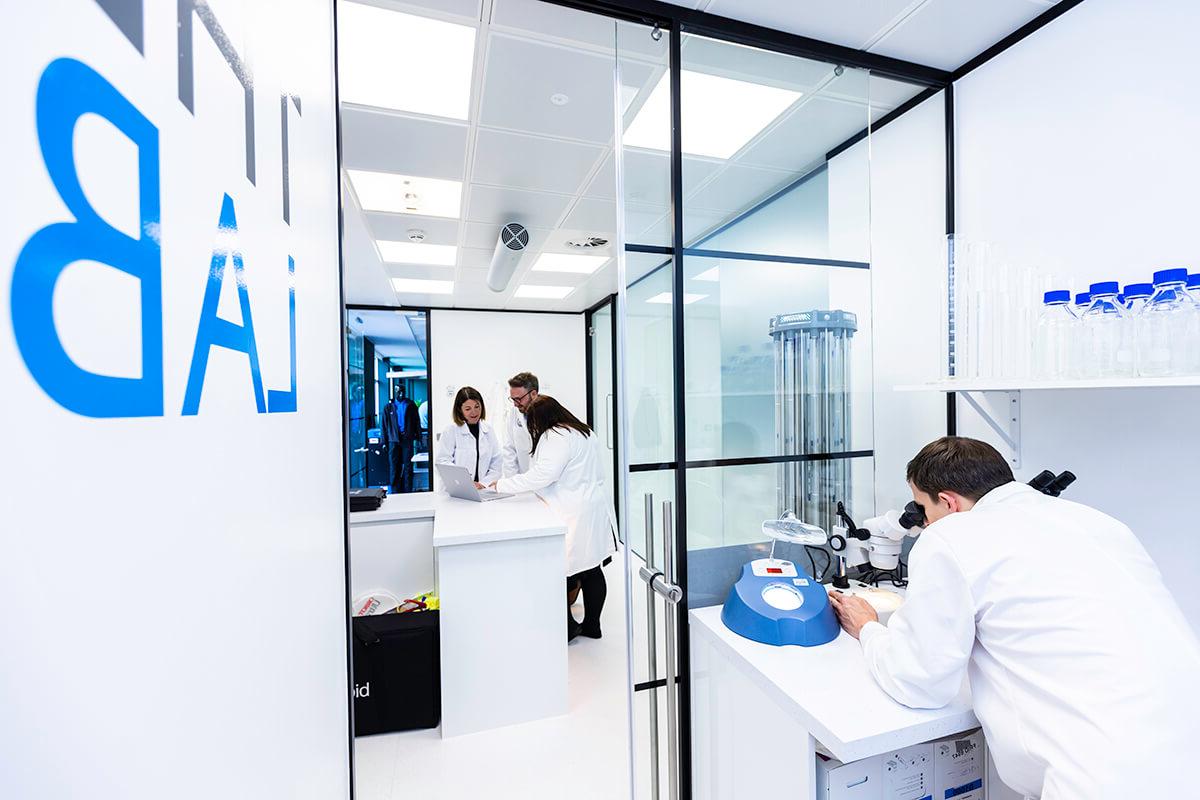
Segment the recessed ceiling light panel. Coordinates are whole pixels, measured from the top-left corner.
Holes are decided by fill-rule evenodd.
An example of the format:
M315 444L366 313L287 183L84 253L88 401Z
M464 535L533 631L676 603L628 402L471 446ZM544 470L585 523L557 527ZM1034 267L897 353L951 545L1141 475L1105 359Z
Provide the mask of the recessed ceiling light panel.
M681 77L682 147L683 153L724 159L730 158L801 96L800 92L683 69ZM665 151L670 150L670 96L668 75L664 73L623 135L623 145Z
M350 169L346 170L359 201L365 211L414 214L439 217L458 218L460 209L462 182L404 175L392 173Z
M573 287L564 286L532 285L526 284L517 288L514 296L519 298L542 299L563 299L573 291Z
M408 278L392 278L392 284L395 291L402 294L408 293L415 294L436 294L441 295L453 293L453 281L449 280L418 279Z
M377 244L383 261L389 263L395 263L446 266L454 266L456 262L457 248L453 245L439 245L398 241L377 240Z
M610 260L610 256L553 253L541 253L532 267L533 271L561 272L583 274L590 274L594 272L605 263Z
M338 76L340 101L459 120L468 119L476 30L471 27L343 0L338 7Z

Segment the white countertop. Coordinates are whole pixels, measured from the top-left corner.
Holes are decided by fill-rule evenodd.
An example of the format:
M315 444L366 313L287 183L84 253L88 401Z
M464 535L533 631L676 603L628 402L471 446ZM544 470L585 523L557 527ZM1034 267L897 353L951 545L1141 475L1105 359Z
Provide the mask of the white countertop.
M565 536L566 529L561 519L536 494L522 493L511 497L482 503L450 497L443 494L437 495L434 523L433 546L438 547L546 536Z
M429 519L434 517L436 502L439 494L431 492L419 492L415 493L387 495L380 508L374 511L350 512L349 521L351 526L409 519Z
M692 635L706 637L788 712L794 714L822 745L844 763L898 748L949 736L978 727L966 686L952 704L937 710L916 710L901 706L884 693L869 673L858 642L843 631L835 641L818 647L772 646L748 640L730 631L720 619L720 605L689 612Z
M417 493L389 495L378 510L350 513L351 527L404 520L432 519L434 523L433 547L559 535L565 535L565 527L559 516L533 493L523 493L507 498L481 503L453 498L441 492L421 492Z

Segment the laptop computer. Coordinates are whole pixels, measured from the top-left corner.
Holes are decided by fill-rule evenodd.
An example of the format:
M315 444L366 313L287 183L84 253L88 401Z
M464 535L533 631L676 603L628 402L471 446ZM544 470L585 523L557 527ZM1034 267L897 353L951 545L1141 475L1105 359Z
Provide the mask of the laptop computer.
M436 465L440 477L450 496L461 499L482 502L500 499L513 496L508 493L501 493L491 489L478 490L467 467L440 463Z

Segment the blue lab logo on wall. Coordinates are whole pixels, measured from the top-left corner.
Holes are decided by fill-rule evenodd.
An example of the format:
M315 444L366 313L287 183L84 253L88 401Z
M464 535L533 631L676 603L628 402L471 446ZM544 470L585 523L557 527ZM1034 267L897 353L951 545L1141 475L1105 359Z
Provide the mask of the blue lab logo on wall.
M12 268L11 317L16 344L31 375L51 399L71 412L90 417L151 417L164 415L164 372L159 131L155 125L100 73L81 61L61 57L48 65L41 76L36 95L36 129L42 156L53 185L75 221L48 224L29 237ZM67 355L54 319L53 302L55 285L68 266L83 259L108 265L136 279L140 287L141 376L136 378L103 375L82 368ZM210 352L218 347L246 354L257 413L295 412L297 408L295 261L288 255L290 360L290 388L264 390L250 299L244 278L245 264L240 250L219 246L212 251L181 413L186 416L198 414ZM106 223L90 204L80 183L73 144L76 124L86 114L94 114L108 121L137 147L139 235L136 239ZM194 0L178 2L179 101L193 112L193 15L201 21L245 91L246 178L255 183L253 82L208 5ZM117 12L101 3L136 49L143 51L140 3L124 4ZM281 95L283 220L290 225L287 139L289 100L299 114L300 97ZM241 317L240 325L217 316L217 307L230 260L233 268ZM235 235L238 225L234 199L226 192L219 210L218 231ZM220 241L237 241L227 234Z

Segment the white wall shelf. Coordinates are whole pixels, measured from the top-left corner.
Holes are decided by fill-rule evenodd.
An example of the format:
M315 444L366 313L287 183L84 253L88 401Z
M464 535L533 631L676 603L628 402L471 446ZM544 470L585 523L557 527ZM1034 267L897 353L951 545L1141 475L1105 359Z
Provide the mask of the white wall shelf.
M895 391L912 392L921 391L960 392L1009 392L1076 389L1118 389L1200 387L1200 376L1184 377L1084 379L1055 379L1051 380L986 378L972 379L947 379L921 384L895 386Z

